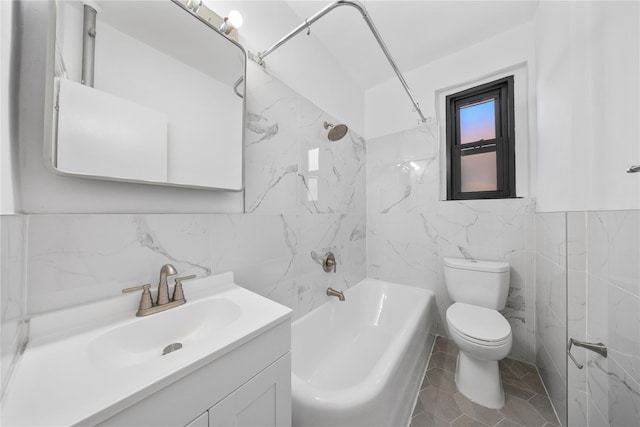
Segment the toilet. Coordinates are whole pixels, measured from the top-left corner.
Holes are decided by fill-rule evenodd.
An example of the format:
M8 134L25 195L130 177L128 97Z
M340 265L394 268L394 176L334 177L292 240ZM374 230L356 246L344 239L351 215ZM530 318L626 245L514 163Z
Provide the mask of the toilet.
M498 409L504 407L504 395L497 362L506 357L512 348L512 337L511 326L499 311L505 307L509 288L510 268L508 263L502 262L444 258L444 276L448 292L454 303L446 310L446 321L450 336L460 349L456 365L455 380L458 390L473 402L488 408Z

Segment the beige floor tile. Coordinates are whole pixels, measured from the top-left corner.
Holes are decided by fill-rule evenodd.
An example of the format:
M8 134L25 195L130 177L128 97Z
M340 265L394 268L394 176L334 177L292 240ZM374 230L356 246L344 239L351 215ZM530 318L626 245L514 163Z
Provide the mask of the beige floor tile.
M500 411L505 417L512 421L528 427L542 427L547 421L539 414L537 410L526 401L517 397L506 395L505 398L505 406Z
M422 384L421 383L420 390L421 390L431 385L427 376L425 372L425 374Z
M486 427L486 426L478 421L471 418L465 415L461 416L463 417L460 417L454 421L450 424L453 427Z
M528 400L534 396L535 394L533 391L527 388L521 388L513 384L503 381L503 387L506 394L510 394L514 396L518 397L524 400Z
M441 337L437 337L426 374L423 380L418 402L412 416L412 427L453 426L528 427L553 427L557 425L555 414L534 365L513 359L504 359L499 363L506 401L505 407L500 410L495 410L483 407L472 402L459 392L455 384L455 371L458 348L452 341Z
M539 394L545 395L546 391L538 374L536 373L530 373L525 375L520 379L524 382L534 391Z
M452 341L442 337L437 337L434 351L441 351L452 355L457 356L459 350L455 343Z
M453 398L452 394L432 386L430 386L420 392L419 397L424 408L424 413L434 415L432 416L444 421L451 422L463 414Z
M426 375L428 379L431 386L434 386L451 394L457 392L457 388L455 384L454 373L450 371L448 371L438 368L432 368L427 371Z
M414 410L412 414L412 418L421 413L424 412L424 407L420 399L418 398L416 402L416 404Z
M510 420L505 418L499 423L498 423L496 427L523 427L523 426Z
M552 423L558 423L557 418L554 410L549 399L546 395L541 395L537 394L527 401L540 413L547 422Z
M488 426L494 426L504 418L502 414L497 410L484 407L473 402L459 392L453 395L455 401L464 414L469 417Z
M537 371L534 365L524 362L509 358L507 358L502 360L501 367L503 366L512 374L518 378L521 378L525 375L531 373L537 374Z
M433 354L430 360L431 367L437 367L451 372L455 372L457 360L457 356L452 355L441 351Z
M423 412L412 418L411 423L411 427L449 427L450 423L440 420L430 413Z

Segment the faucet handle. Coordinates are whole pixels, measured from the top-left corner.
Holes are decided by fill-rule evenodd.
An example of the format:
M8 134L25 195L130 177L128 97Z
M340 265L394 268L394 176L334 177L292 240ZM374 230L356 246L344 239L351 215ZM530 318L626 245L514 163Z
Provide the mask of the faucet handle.
M331 272L332 270L335 274L337 265L336 261L335 256L332 252L327 252L323 258L322 263L323 270L326 272Z
M123 289L122 293L134 292L139 290L143 290L141 297L137 314L139 317L143 311L149 309L153 307L153 303L151 294L150 289L151 284L144 284L144 285L127 288Z
M194 275L191 275L182 277L178 277L173 280L175 280L175 284L173 296L173 301L181 301L186 302L186 300L184 296L182 285L182 281L192 279L196 277L195 273Z
M149 284L143 284L145 285L141 285L122 289L122 293L128 293L137 291L142 290L144 291L149 290L151 285Z

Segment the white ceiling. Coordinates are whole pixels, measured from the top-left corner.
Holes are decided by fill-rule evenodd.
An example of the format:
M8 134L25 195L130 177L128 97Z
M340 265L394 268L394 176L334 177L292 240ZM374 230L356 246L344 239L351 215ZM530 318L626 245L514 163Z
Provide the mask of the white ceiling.
M364 5L402 73L445 56L531 20L537 7L537 1L494 1L372 0L365 0ZM345 73L364 90L390 79L395 76L369 29L356 8L340 6L311 26L311 33L328 51ZM223 15L227 8L240 10L245 19L239 34L246 36L247 47L253 52L265 50L295 27L327 5L330 1L236 1L207 1L210 4L218 3L221 9L218 13ZM304 32L295 38L307 37ZM284 45L280 49L295 47Z

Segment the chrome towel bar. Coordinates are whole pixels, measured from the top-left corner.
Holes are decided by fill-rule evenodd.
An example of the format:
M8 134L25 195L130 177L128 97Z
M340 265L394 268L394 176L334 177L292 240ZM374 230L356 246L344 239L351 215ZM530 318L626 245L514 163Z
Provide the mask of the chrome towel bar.
M602 343L592 343L580 341L570 337L567 353L570 358L579 369L583 369L584 365L579 363L574 357L571 353L571 349L573 345L584 348L591 351L595 352L604 357L607 358L608 352L606 345Z

